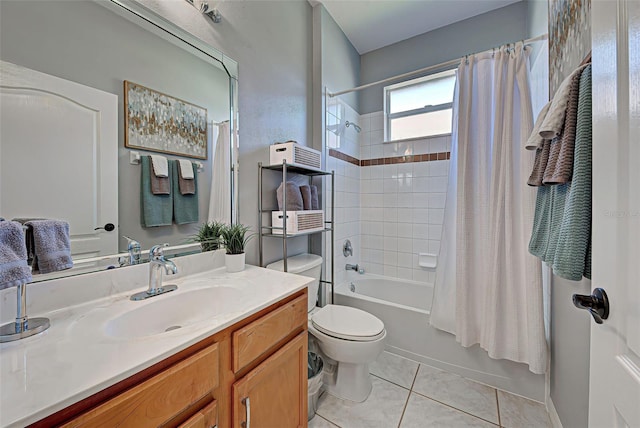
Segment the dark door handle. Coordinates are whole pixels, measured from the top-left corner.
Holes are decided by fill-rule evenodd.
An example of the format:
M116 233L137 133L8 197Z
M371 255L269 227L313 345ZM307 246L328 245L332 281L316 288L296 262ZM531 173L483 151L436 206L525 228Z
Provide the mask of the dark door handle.
M115 225L111 223L108 223L103 226L105 227L98 227L93 230L104 230L108 232L115 230Z
M589 311L597 324L602 324L604 319L607 319L609 315L609 301L605 290L601 288L597 288L593 290L592 295L587 295L573 294L573 302L576 307L581 309L585 309Z

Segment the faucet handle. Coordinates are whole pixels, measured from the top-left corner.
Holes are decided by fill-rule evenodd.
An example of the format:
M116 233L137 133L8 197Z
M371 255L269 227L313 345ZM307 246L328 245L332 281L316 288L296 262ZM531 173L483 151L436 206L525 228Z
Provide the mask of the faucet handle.
M150 260L160 260L164 258L163 249L164 247L168 247L169 246L168 242L163 244L155 245L150 249L149 254Z

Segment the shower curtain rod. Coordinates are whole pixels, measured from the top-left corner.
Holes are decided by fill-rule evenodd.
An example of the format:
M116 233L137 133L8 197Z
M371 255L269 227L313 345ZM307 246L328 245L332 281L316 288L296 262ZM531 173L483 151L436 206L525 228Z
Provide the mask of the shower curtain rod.
M328 93L329 97L334 97L348 93L362 90L370 87L404 78L405 78L435 70L446 68L458 64L464 56L463 57L455 59L409 72L359 86L349 89L333 93ZM529 44L538 41L545 40L548 38L548 34L543 34L529 39L523 40L523 44ZM482 52L492 51L491 49Z

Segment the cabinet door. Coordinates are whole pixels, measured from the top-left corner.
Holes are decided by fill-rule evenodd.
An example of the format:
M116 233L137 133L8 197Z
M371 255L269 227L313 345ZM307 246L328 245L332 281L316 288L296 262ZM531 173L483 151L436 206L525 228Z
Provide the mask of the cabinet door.
M261 364L233 385L233 426L237 428L290 428L307 427L307 335L306 331L289 342Z
M218 402L214 401L199 411L189 419L179 426L178 428L213 428L217 426L217 403Z

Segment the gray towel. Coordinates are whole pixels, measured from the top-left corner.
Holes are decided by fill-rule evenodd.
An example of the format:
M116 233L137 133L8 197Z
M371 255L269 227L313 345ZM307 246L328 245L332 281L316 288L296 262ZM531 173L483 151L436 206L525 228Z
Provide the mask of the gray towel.
M11 221L0 221L0 290L10 287L21 285L32 281L32 277L31 270L27 263L27 256L23 226L20 223Z
M36 220L47 220L44 218L14 218L11 220L24 225L25 231L25 238L27 254L27 264L32 267L35 256L35 252L33 233L33 228L26 223Z
M565 118L561 136L552 142L548 160L543 179L543 184L547 185L560 184L566 183L571 180L574 156L574 147L576 139L576 132L578 105L578 98L582 73L575 73L570 84L565 114Z
M299 186L292 182L286 182L286 194L287 204L286 211L300 211L304 209L304 206L301 192ZM283 211L283 207L282 198L283 200L282 189L282 182L277 189L277 195L278 209Z
M73 267L73 262L71 256L69 229L69 225L66 221L56 220L34 220L26 223L25 225L32 228L33 232L35 255L32 266L34 273L38 272L44 274L69 269Z
M319 202L318 191L317 186L313 185L310 186L311 192L311 209L314 210L319 210Z
M299 187L303 202L303 209L306 210L311 210L312 203L311 200L312 196L311 195L311 190L309 185L301 185Z
M193 181L194 190L193 194L182 194L179 189L180 174L178 168L179 161L173 160L169 161L170 176L172 176L173 210L173 217L176 224L180 225L182 224L195 223L199 221L199 207L197 189L197 166L192 163L192 166L194 170L194 179L186 181Z
M535 156L533 169L531 174L527 182L528 185L538 187L543 185L543 180L546 167L549 158L551 142L552 141L546 140L542 144L542 148L537 148Z
M150 176L151 192L155 195L170 195L171 184L168 177L159 177L152 173Z
M556 252L552 267L555 274L564 278L577 281L584 276L591 279L591 257L592 169L592 105L591 82L591 66L587 66L582 75L580 82L574 157L573 162L573 170L571 190L567 200L560 229Z
M183 176L180 162L176 161L178 168L178 173L177 178L178 176L179 190L181 195L196 195L196 182L197 168L195 165L191 164L194 171L194 179L184 179Z
M141 156L141 181L140 196L141 206L140 210L141 214L141 227L167 226L172 224L173 212L173 194L163 195L153 195L149 176L154 175L151 165L151 160L150 156ZM169 176L171 176L171 169L169 169Z

